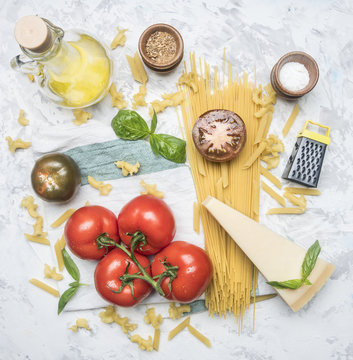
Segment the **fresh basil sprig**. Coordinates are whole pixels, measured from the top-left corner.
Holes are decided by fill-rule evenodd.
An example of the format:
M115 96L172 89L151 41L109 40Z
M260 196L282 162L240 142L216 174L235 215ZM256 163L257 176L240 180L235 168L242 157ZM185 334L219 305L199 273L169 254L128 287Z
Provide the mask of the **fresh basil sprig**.
M120 110L116 116L112 119L111 126L118 137L127 140L135 140L144 139L149 136L149 142L152 150L155 155L160 155L169 160L178 163L184 163L186 156L186 142L183 140L173 136L165 134L154 134L157 126L157 116L154 110L154 112L151 123L151 129L149 129L147 124L143 118L136 112L131 110Z
M154 151L158 149L159 154L165 158L176 163L185 163L185 148L186 144L185 141L170 135L164 134L151 134L149 139L152 148L151 140L154 144L154 146L157 145Z
M65 248L63 250L62 248L62 253L64 264L67 270L73 279L77 281L75 282L79 282L80 278L80 273L78 268L68 253Z
M301 268L301 279L296 279L284 281L272 281L266 282L276 288L281 289L297 289L303 285L313 285L308 279L308 277L311 273L314 268L319 254L321 250L320 243L316 240L314 244L310 247L306 253Z
M137 112L130 110L120 110L116 116L112 120L111 125L113 129L117 136L123 139L128 140L137 140L146 138L150 133L149 127L145 121Z
M62 249L62 253L64 264L67 270L71 276L75 281L69 284L69 287L61 296L58 303L58 315L62 312L69 300L74 296L78 289L81 285L86 285L80 283L80 272L77 266L72 259L68 253L65 249Z

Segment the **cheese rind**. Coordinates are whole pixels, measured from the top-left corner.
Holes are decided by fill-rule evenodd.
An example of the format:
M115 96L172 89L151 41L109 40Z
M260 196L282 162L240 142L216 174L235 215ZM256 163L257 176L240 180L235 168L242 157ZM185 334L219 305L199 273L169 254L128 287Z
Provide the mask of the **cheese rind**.
M306 251L305 249L269 229L223 203L210 196L202 203L244 252L264 276L269 281L285 281L291 279L301 278L301 267ZM334 271L335 266L319 258L312 272L308 278L312 285L308 286L304 285L295 290L285 289L275 289L282 298L291 308L295 312L302 308L320 289Z

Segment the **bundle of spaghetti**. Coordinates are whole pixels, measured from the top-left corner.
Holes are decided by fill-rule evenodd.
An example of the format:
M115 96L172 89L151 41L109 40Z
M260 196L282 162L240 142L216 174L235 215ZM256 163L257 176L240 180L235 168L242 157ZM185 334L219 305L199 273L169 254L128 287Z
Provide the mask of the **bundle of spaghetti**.
M259 128L259 119L255 117L255 113L261 110L263 105L253 101L253 92L259 93L259 89L256 85L256 77L254 82L250 82L246 73L233 79L231 66L229 62L226 70L225 56L223 60L223 73L221 77L216 67L211 77L210 65L200 60L198 73L194 54L190 54L190 65L197 87L198 91L194 92L193 88L183 84L178 86L185 93L185 100L181 105L183 124L183 134L187 143L187 155L195 185L198 200L199 204L209 195L213 196L224 202L233 208L258 221L259 212L260 164L258 157L248 169L242 169L243 164L259 146L254 141ZM211 258L214 268L214 274L213 279L206 293L206 305L211 316L215 314L226 317L227 312L232 312L236 317L241 331L244 313L250 304L251 293L255 294L257 283L257 270L243 252L202 205L200 210L205 239L205 248ZM197 118L205 112L213 109L226 109L237 113L244 121L247 132L246 144L241 152L234 160L222 163L210 162L204 159L195 148L192 137L192 129ZM186 63L184 69L184 74L188 73Z

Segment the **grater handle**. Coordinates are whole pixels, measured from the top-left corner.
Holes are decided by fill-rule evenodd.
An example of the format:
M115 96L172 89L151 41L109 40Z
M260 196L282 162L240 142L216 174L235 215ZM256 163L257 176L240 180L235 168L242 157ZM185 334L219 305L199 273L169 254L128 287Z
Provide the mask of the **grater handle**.
M307 125L310 123L319 127L326 129L325 137L329 137L330 129L330 127L323 125L319 123L314 122L310 120L307 120L305 123L304 127L302 131L306 130Z

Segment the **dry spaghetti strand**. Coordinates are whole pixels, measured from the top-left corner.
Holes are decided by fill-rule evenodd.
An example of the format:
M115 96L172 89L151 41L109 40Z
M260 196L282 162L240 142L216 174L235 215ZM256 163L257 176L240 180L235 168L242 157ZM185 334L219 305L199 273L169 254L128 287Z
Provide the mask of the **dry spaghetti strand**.
M259 126L259 120L253 115L262 109L262 105L253 102L254 92L259 92L256 84L249 81L247 73L232 79L230 63L227 67L223 59L223 74L219 74L216 68L211 75L210 67L206 62L198 61L201 68L197 69L195 54L190 54L190 66L199 90L195 94L188 86L178 86L185 94L185 102L181 104L182 117L187 145L187 153L196 189L199 204L209 195L220 198L231 207L258 221L259 208L260 166L260 159L255 159L253 165L246 170L242 169L244 163L254 152L258 145L254 145ZM215 314L226 317L227 312L233 312L236 317L241 331L244 313L251 303L251 296L256 290L256 286L257 270L242 251L217 222L202 206L200 211L205 237L205 246L214 266L214 276L206 294L206 304L210 315ZM193 145L192 134L192 129L197 118L203 113L213 109L226 109L237 113L244 121L247 131L247 141L242 151L237 158L229 162L220 164L204 160ZM188 72L186 64L183 72Z

